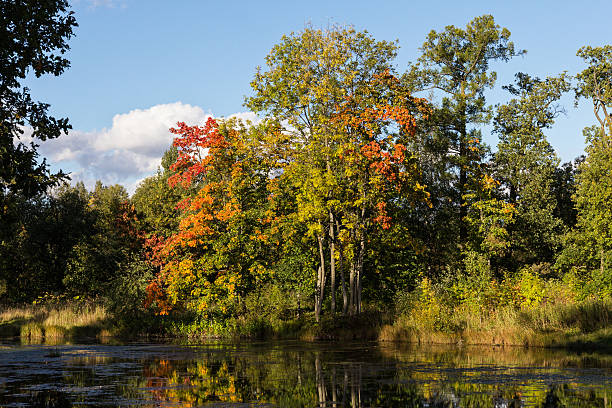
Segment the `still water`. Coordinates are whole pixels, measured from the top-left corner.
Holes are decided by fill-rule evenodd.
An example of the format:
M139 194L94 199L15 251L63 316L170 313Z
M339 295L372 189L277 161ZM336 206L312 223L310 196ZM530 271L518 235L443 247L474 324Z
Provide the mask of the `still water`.
M218 342L194 345L136 343L117 345L92 344L56 345L0 345L0 406L13 407L41 406L234 407L560 407L612 407L612 355L576 354L562 351L465 347L460 348L438 347L425 348L373 343L307 343L297 342L231 343Z

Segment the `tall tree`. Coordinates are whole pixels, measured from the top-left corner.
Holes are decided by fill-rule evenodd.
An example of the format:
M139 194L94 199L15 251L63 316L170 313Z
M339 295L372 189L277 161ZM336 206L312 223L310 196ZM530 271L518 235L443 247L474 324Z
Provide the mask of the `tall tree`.
M35 0L1 0L0 5L0 201L0 208L10 194L23 194L27 197L32 197L64 177L64 173L51 174L45 161L39 162L35 141L56 138L70 129L67 118L57 119L47 113L49 105L33 101L28 88L22 86L21 82L30 72L39 77L44 74L61 75L69 65L69 61L62 56L69 48L67 41L73 34L73 28L77 26L74 16L66 0L39 1ZM29 127L33 141L27 144L19 139L24 132L24 127Z
M494 131L499 137L498 151L494 155L495 177L502 182L500 188L505 198L516 210L516 216L510 234L512 260L521 264L535 262L551 261L560 241L560 236L563 232L561 219L555 216L557 202L552 189L559 160L553 148L546 139L543 130L552 126L556 117L562 110L557 102L564 92L570 91L570 84L566 74L544 79L534 78L520 72L516 77L516 84L503 87L515 97L508 102L498 107L494 122Z
M605 289L609 297L612 293L608 261L612 248L612 215L610 211L612 204L612 123L609 110L612 106L612 46L608 45L601 47L583 47L576 54L585 60L587 67L577 75L578 83L576 90L576 98L586 98L592 100L594 113L599 124L584 130L587 145L585 149L586 157L579 167L575 197L577 213L577 222L576 229L570 238L564 251L565 255L579 252L579 259L573 259L574 264L579 263L591 270L596 266L593 261L598 260L598 274L601 279L606 278L608 285ZM576 250L582 243L583 251Z
M474 153L480 151L471 149L470 140L481 140L478 126L489 122L491 117L491 108L487 106L484 94L485 90L494 86L497 75L490 68L490 63L497 60L505 61L526 51L516 51L510 39L510 31L497 25L491 15L484 15L471 20L464 29L448 25L443 32L431 31L421 49L422 53L417 63L411 66L404 78L413 91L434 91L442 94L441 102L433 115L429 133L442 135L443 160L450 163L454 168L457 177L454 197L450 197L453 203L458 206L459 242L464 243L468 232L464 221L467 211L464 197L470 169L480 158L474 157Z

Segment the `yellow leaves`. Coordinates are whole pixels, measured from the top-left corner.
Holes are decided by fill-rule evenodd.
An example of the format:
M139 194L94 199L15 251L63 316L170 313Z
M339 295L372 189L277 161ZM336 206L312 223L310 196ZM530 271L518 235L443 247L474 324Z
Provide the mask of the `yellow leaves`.
M189 276L193 275L193 271L194 265L193 261L190 259L185 259L180 262L178 266L178 273L181 275L185 276Z
M485 173L482 177L481 181L483 190L490 190L497 187L500 183L489 175Z

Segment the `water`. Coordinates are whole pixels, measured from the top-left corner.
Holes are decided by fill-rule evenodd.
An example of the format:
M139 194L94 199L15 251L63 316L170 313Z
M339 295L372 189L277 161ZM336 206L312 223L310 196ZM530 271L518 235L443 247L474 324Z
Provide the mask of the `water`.
M612 407L612 355L574 354L562 351L465 347L412 347L373 343L312 343L296 342L234 343L214 342L200 345L180 345L143 343L118 345L91 344L75 345L0 345L0 407L56 406L217 407L548 407Z

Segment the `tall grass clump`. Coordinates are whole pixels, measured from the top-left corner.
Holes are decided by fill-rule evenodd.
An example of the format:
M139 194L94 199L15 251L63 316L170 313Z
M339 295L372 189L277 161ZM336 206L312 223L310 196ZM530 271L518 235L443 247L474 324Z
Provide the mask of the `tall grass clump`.
M44 331L43 327L40 323L36 322L29 322L21 326L20 337L25 340L36 340L44 338Z

